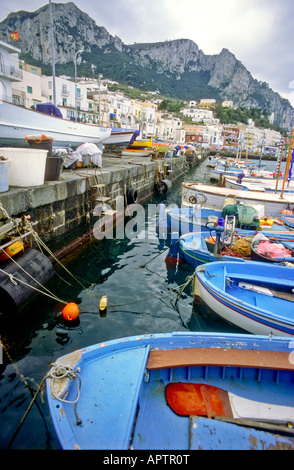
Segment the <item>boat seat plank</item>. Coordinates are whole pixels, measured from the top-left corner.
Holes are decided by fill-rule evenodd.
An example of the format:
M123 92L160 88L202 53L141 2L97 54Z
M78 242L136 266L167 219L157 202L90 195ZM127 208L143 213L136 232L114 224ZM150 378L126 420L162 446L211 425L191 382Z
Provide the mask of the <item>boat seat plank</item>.
M244 273L229 273L227 277L227 278L232 279L238 279L244 281L248 281L252 284L254 284L254 282L259 282L262 280L262 284L268 284L280 286L282 280L282 282L285 287L289 287L293 288L294 286L294 278L292 279L283 278L281 279L275 279L272 277L268 277L264 276L261 278L260 276L256 276L252 273L253 274L249 273L248 274Z
M203 365L212 366L225 366L246 367L272 369L294 370L294 364L289 363L289 354L283 352L248 350L240 349L240 350L213 348L208 349L196 348L186 348L184 349L162 350L153 350L150 352L147 364L147 369L154 370L164 368L199 366Z

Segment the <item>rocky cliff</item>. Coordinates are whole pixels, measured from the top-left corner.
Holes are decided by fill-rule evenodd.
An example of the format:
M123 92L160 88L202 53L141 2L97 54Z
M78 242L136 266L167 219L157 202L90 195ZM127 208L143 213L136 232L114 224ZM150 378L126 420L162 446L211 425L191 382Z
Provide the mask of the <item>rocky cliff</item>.
M275 118L274 123L290 130L294 125L294 110L288 101L269 88L268 84L256 80L244 66L229 50L224 49L217 55L205 55L194 42L188 39L181 39L159 43L153 43L126 45L118 37L110 35L104 27L96 25L95 21L79 9L73 2L63 4L53 4L56 72L72 74L74 54L78 50L83 49L82 62L78 72L92 76L93 72L102 73L108 78L126 83L147 90L158 90L163 94L186 100L198 100L202 98L214 98L218 100L233 100L235 105L249 108L258 107L262 110L266 109L268 113L274 113ZM0 39L8 41L10 32L19 30L20 40L18 45L21 49L23 58L37 64L50 74L51 54L50 21L48 4L34 12L21 11L9 14L7 18L0 23Z

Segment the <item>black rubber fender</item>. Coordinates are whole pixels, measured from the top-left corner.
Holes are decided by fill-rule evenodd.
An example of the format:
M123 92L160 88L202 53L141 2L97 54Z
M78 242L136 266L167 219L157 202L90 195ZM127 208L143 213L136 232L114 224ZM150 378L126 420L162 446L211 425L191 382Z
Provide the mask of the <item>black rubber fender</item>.
M159 185L158 190L159 192L164 193L168 191L172 186L172 184L170 180L164 179L166 180L161 180Z
M126 193L126 197L127 205L134 204L136 204L138 201L138 191L134 188L129 188L131 189L127 189Z

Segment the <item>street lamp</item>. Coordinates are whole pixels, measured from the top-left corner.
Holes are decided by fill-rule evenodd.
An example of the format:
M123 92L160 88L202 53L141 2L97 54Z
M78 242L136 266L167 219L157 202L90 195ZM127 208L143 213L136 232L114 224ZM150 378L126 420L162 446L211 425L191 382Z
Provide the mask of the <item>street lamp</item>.
M74 62L75 68L75 120L77 120L77 56L83 52L84 51L80 50L75 53L75 58Z
M99 91L99 125L101 125L101 81L103 77L102 73L101 75L100 73L98 77Z

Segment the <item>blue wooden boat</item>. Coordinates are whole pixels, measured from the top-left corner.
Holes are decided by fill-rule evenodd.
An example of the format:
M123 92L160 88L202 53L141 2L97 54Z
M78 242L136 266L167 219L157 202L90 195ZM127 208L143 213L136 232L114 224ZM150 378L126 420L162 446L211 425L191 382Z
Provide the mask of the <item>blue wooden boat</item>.
M217 237L208 236L208 233L193 232L180 236L178 244L178 257L193 267L196 267L202 264L218 261L243 261L243 257L232 256L219 253ZM214 243L209 242L214 238ZM176 256L174 251L172 256ZM171 256L170 252L167 257Z
M216 224L224 225L224 220L222 216L223 211L215 209L205 208L181 207L183 208L171 208L166 211L166 228L172 232L178 232L181 234L185 234L191 232L196 232L200 231L205 232L209 232ZM288 239L294 239L294 230L289 227L284 219L279 215L274 215L275 221L271 227L265 225L257 230L261 231L266 236L271 236L275 238ZM241 236L253 236L256 231L254 228L249 228L244 223L241 227L235 227L235 231Z
M47 393L51 416L62 449L160 450L219 449L294 449L293 432L293 390L294 372L293 361L289 361L291 346L289 338L272 338L242 334L222 334L190 332L177 332L164 334L144 335L113 340L87 347L60 358L50 371L53 378L47 378Z
M181 236L178 240L178 244L175 247L172 254L169 252L168 256L178 257L195 268L201 264L219 261L237 261L241 262L244 259L258 261L278 263L294 263L293 248L294 241L284 242L280 239L265 239L260 241L253 238L251 242L247 242L248 253L246 250L238 252L232 248L232 244L230 239L226 245L220 236L210 236L206 233L198 232L192 232ZM278 254L274 254L274 249L271 257L265 253L263 255L258 253L257 248L258 244L266 242L274 247L278 243L281 247ZM238 241L242 243L245 247L245 237L240 237ZM174 251L178 247L178 254Z
M268 263L258 262L226 262L219 261L197 267L195 273L195 298L199 297L216 313L229 322L251 333L256 334L287 336L294 336L294 319L293 315L294 297L294 268L273 264L269 267Z

